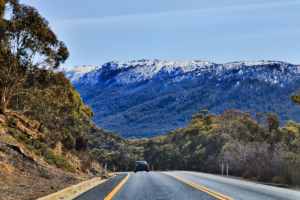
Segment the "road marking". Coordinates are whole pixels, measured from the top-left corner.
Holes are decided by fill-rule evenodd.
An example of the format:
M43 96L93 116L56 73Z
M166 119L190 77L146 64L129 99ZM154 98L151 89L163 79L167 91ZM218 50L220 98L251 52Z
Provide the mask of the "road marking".
M122 186L127 180L129 178L130 174L129 172L128 174L125 178L124 181L123 179L121 183L120 181L120 184L115 188L114 189L104 200L110 200Z
M230 198L215 192L206 188L189 181L182 178L169 173L163 172L161 173L163 173L173 177L187 184L200 190L217 198L217 199L224 200L234 200Z
M233 178L227 177L229 176L223 177L216 175L210 174L199 172L188 171L184 171L184 172L188 172L197 173L205 175L213 176L221 178L234 180L247 183L259 185L263 186L276 188L278 189L290 191L300 193L300 191L288 189L283 188L275 186L262 184L248 181L240 180Z

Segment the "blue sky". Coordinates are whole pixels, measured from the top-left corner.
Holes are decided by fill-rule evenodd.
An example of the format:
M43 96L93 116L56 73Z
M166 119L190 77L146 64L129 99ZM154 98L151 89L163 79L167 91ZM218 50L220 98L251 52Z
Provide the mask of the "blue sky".
M20 2L37 8L41 15L47 19L60 40L65 42L70 52L70 57L63 66L86 65L98 66L110 61L127 61L141 59L156 59L164 61L187 60L202 60L220 63L239 61L275 60L300 64L300 18L299 14L300 6L300 0L209 0L83 0L20 0Z

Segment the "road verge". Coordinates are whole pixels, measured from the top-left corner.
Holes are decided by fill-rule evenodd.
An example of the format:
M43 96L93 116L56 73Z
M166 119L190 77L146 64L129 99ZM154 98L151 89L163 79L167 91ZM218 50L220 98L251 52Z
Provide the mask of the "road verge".
M62 190L47 196L37 199L38 200L57 200L62 198L66 200L68 199L72 199L86 191L87 191L100 184L104 182L109 179L103 180L102 181L102 177L98 177L91 180L86 181L76 185L74 185L68 188L66 188ZM107 177L112 177L116 176L116 173L112 173L106 176ZM76 192L80 190L82 190L78 193ZM78 194L75 194L76 193Z

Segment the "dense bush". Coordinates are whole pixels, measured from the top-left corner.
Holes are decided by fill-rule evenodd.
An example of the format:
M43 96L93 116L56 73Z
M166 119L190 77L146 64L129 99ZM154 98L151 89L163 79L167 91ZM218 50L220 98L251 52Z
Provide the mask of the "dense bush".
M85 136L79 135L81 136L77 136L76 139L76 144L75 149L78 151L87 151L88 149L88 137L86 134Z
M62 137L62 143L66 149L70 150L74 149L75 145L76 145L76 141L75 139L70 132L70 131L64 128L63 128L61 133Z

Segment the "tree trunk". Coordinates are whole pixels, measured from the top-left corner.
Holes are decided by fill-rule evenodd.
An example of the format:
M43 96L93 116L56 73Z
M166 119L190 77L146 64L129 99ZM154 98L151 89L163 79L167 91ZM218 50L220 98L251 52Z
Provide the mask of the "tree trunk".
M3 99L2 97L0 103L1 109L0 110L0 114L5 114L6 112L7 102L5 100L5 96Z

